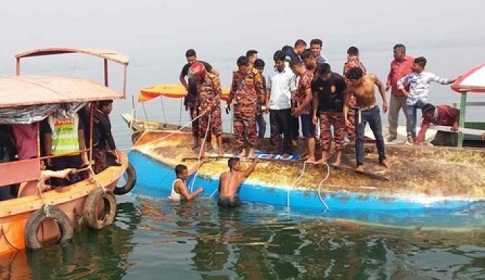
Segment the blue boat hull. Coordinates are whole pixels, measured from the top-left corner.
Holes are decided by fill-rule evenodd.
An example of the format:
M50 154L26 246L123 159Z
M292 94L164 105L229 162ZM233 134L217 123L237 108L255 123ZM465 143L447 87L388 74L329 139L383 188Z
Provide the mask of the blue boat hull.
M306 190L272 187L256 184L249 180L240 187L239 196L243 202L261 203L290 208L297 213L306 213L331 217L340 217L360 220L364 222L393 224L394 225L404 225L403 218L413 218L420 217L427 221L427 225L443 226L441 224L437 225L435 218L443 216L448 217L442 221L450 226L449 215L462 216L463 213L474 211L480 203L465 199L444 199L431 201L425 198L420 199L403 197L380 196L375 194L359 194L347 192L320 192L316 190ZM137 184L136 193L159 198L165 198L169 195L175 176L173 168L136 150L132 150L129 154L129 159L137 172ZM204 195L217 198L218 177L213 177L196 176L188 180L188 187L193 186L194 189L201 185L205 188ZM466 226L473 221L468 220L460 222ZM415 225L420 222L413 221L410 225Z

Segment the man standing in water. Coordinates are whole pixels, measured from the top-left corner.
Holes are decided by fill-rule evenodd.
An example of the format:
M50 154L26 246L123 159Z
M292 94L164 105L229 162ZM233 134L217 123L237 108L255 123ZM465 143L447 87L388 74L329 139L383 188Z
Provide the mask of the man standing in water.
M237 193L238 189L242 183L254 170L259 159L255 158L252 163L247 169L243 171L241 170L240 159L236 157L233 157L228 160L229 171L225 171L220 175L219 184L219 196L218 205L225 208L230 207L236 207L241 206L241 202L239 198Z
M205 160L200 161L189 171L186 165L180 164L177 165L174 170L176 174L176 178L172 185L171 193L168 199L174 202L187 201L191 201L195 199L198 195L204 191L203 187L199 187L195 192L189 193L186 183L188 178L198 171L202 164L208 162L206 158Z
M345 74L348 80L347 89L344 96L344 115L346 126L354 127L348 117L348 113L349 107L348 102L352 94L354 95L358 109L355 127L356 135L356 142L355 146L357 165L357 171L364 171L363 166L364 154L363 156L364 137L365 127L368 122L375 136L379 157L379 164L387 168L388 166L386 161L384 140L382 134L382 126L380 112L375 95L375 86L377 86L382 97L383 103L383 112L386 113L388 109L384 85L377 76L371 74L363 76L363 70L359 67L353 67Z

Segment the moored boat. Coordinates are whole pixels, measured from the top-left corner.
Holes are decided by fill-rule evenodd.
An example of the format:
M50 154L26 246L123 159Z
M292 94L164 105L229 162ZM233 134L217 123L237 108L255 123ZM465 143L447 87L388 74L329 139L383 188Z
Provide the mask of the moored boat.
M69 175L79 175L81 179L71 183L67 186L56 190L45 187L45 181L49 176L41 167L43 162L57 157L53 155L43 155L41 151L40 122L53 114L64 114L70 117L87 104L105 100L125 98L126 70L129 62L127 57L119 53L109 50L80 49L70 48L47 48L33 50L16 55L17 63L16 76L0 77L0 124L5 126L30 125L36 130L35 147L30 147L36 151L34 157L22 158L19 152L18 159L0 163L0 186L5 189L14 186L19 186L16 197L0 201L0 256L26 248L35 249L41 248L47 244L67 241L71 239L74 233L73 229L83 224L96 229L100 229L112 223L116 214L116 201L113 191L120 193L127 193L134 186L134 178L130 178L122 188L117 188L118 181L128 169L129 164L126 154L120 152L118 162L95 175L92 164L92 142L83 150L68 155L78 156L82 153L88 154L88 165L70 171ZM23 58L66 53L78 53L101 57L104 61L104 72L105 84L103 85L78 77L35 75L20 75L20 62ZM124 67L123 91L119 92L108 88L108 62L116 62ZM90 106L91 112L89 119L90 133L92 140L93 114L94 106Z
M268 141L262 140L259 146L257 156L261 161L254 172L244 183L240 189L239 196L244 201L282 206L301 211L329 215L340 212L366 222L382 222L378 215L389 216L393 224L398 224L404 219L418 216L431 221L438 215L458 215L465 216L482 206L485 199L485 150L480 148L469 148L429 146L390 145L386 147L390 168L383 168L378 165L378 159L373 144L366 145L365 172L355 172L354 167L355 157L352 145L347 145L343 157L343 163L340 167L306 164L295 154L287 158L272 152ZM173 169L177 163L185 163L190 167L196 164L198 160L197 153L188 146L191 140L191 133L181 128L167 125L158 129L141 131L129 154L129 158L137 173L138 193L159 197L168 197L175 175ZM227 158L230 154L223 157L213 156L211 161L204 164L189 186L204 186L206 196L212 197L217 196L219 175L227 169ZM235 147L230 134L224 136L224 150L232 152ZM465 122L464 113L463 109L459 133L466 133L466 129L470 124ZM472 124L479 131L485 132L484 122ZM468 219L465 227L473 227L478 226ZM459 85L454 84L452 88L462 93ZM464 224L446 224L453 227L465 226ZM472 135L473 141L479 141L476 135ZM449 130L449 127L439 128ZM298 147L300 153L303 147Z

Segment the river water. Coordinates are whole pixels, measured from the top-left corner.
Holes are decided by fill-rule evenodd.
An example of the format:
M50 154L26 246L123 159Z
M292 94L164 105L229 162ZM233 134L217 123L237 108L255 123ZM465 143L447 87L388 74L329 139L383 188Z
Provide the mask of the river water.
M241 209L219 210L215 200L203 198L193 203L180 205L170 203L164 198L129 194L118 198L118 212L114 225L100 231L85 229L76 230L74 238L71 242L33 252L25 251L0 258L0 279L246 279L485 279L485 231L478 228L471 230L462 229L458 230L434 229L422 224L410 222L410 227L390 227L378 225L360 224L355 221L335 218L330 214L307 216L283 208L247 203ZM129 132L118 114L132 110L130 102L116 102L117 107L112 115L113 124L118 146L126 152L130 148ZM178 112L177 102L166 111L173 122L177 122ZM471 213L481 226L485 217L484 210ZM449 217L451 224L460 217ZM149 109L150 114L161 110ZM158 120L164 116L158 113Z
M324 215L306 216L265 205L245 204L242 208L231 211L220 210L213 199L201 199L192 204L175 205L160 197L147 197L131 194L118 198L118 211L115 223L108 228L98 231L87 229L77 230L71 242L33 252L22 251L10 256L0 257L0 279L269 279L485 279L485 231L480 229L468 230L429 229L426 224L403 228L359 224L354 221L331 218ZM187 48L194 47L201 51L198 57L209 61L220 70L223 87L230 85L230 74L238 54L233 51L242 52L255 46L270 69L272 53L284 43L292 43L301 33L290 31L291 35L279 36L277 42L238 45L239 37L231 32L226 44L213 45L201 35L192 42L186 38L181 49L178 42L169 38L183 38L170 28L157 44L137 44L124 34L102 43L117 50L117 44L131 59L128 81L127 101L116 101L111 118L118 147L126 152L130 149L129 131L119 114L132 111L131 97L135 97L139 88L160 83L175 83L184 61L183 54ZM471 67L485 60L482 36L469 35L454 29L455 22L451 28L461 40L440 39L440 33L428 40L418 38L426 29L406 29L400 34L409 40L417 39L409 52L415 56L424 55L429 59L429 70L445 77L456 77ZM49 57L53 64L27 61L23 71L57 74L52 65L62 72L100 80L101 72L87 69L100 69L101 65L98 60L72 57L65 58ZM360 37L361 57L368 70L385 80L392 54L392 45L402 39L396 38L384 44L375 33L372 40ZM137 116L179 124L188 123L187 113L180 110L180 100L164 99L162 104L158 99L145 105L135 104ZM344 61L346 48L353 42L338 32L330 32L325 53L339 73ZM442 104L450 104L459 100L459 96L446 86L432 85L431 102ZM6 46L9 58L13 58L12 53L32 48L29 35ZM147 27L136 29L128 19L125 28L131 34L139 32L138 42L152 40L153 33ZM169 4L153 1L152 6L177 5L176 14L186 10L180 1ZM111 70L112 86L119 88L121 71ZM483 110L473 109L467 119L483 121ZM172 24L168 22L157 25L164 17L150 16L143 17L157 27ZM483 18L467 13L459 19L472 22ZM91 36L78 36L76 43L94 41L93 46L98 46ZM79 19L95 14L79 6ZM258 33L245 38L254 42L265 36ZM480 221L485 220L485 213L468 213ZM230 131L230 119L224 114L224 130ZM428 20L432 34L441 25ZM99 6L104 15L110 15L112 11ZM65 24L85 23L74 18ZM221 13L225 21L231 21L231 15ZM66 36L60 45L72 45ZM410 8L409 13L418 16L422 14ZM32 37L38 41L43 41L36 32ZM182 31L204 29L192 26ZM13 62L2 57L2 65ZM440 3L426 8L432 12ZM484 101L476 94L471 100ZM51 9L37 7L48 14ZM56 18L64 15L60 7ZM221 5L230 5L223 1L214 1ZM94 16L93 22L105 20ZM471 43L461 43L471 36ZM2 67L3 74L12 71ZM381 1L383 6L387 6L388 1ZM477 6L480 1L469 1ZM358 29L348 37L356 36ZM143 11L150 13L148 5ZM315 37L309 33L303 33L308 37ZM107 7L119 6L117 2ZM383 114L383 123L388 117ZM27 12L24 19L29 21Z

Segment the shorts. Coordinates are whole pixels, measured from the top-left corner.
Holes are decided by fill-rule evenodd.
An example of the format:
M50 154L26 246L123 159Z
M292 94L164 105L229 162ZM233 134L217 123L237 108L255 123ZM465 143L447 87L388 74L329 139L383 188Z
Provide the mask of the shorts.
M301 116L302 132L304 137L306 138L310 138L315 137L315 130L316 128L312 121L312 114L310 113L308 114L302 114Z
M243 204L242 203L237 195L233 195L235 196L224 197L220 197L218 201L218 206L221 207L226 208L235 207L239 207Z

